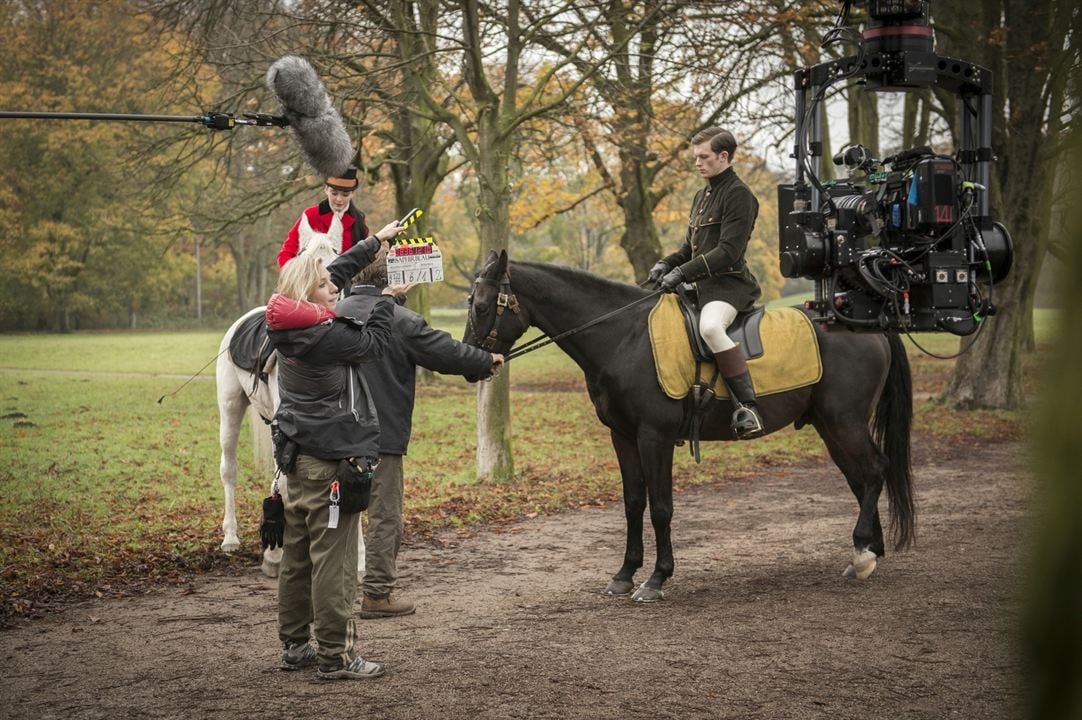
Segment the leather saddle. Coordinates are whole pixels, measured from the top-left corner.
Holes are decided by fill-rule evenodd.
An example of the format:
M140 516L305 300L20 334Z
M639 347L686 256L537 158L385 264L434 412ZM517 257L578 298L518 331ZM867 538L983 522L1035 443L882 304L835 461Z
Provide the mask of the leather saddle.
M274 355L274 351L270 344L266 328L265 317L264 313L255 313L243 321L238 327L230 341L229 348L229 354L231 359L236 366L246 371L257 375L260 381L267 382L270 363Z
M697 361L714 363L714 355L703 339L700 332L700 310L695 286L685 283L677 287L678 304L683 317L693 353ZM729 337L743 348L746 358L750 360L761 357L764 351L760 330L761 321L765 312L765 306L757 306L748 311L738 313L734 321L727 330Z

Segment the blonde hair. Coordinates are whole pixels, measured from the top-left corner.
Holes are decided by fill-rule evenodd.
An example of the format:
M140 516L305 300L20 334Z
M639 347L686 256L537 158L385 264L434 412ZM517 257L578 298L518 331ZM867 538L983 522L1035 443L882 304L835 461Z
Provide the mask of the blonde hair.
M286 262L281 270L276 291L283 296L299 301L308 301L317 289L323 276L324 259L313 253L303 253Z

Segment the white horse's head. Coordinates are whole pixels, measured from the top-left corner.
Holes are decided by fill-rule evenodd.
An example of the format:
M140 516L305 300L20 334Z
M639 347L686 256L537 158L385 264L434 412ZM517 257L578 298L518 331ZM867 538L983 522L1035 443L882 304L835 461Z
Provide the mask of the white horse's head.
M324 267L331 262L340 252L343 233L343 228L340 216L335 214L326 233L315 231L309 223L306 215L302 215L302 220L298 228L299 234L299 254L312 253L324 260Z
M325 268L339 253L340 242L332 239L328 234L322 233L313 233L306 242L302 241L299 252L299 254L311 254L322 259Z

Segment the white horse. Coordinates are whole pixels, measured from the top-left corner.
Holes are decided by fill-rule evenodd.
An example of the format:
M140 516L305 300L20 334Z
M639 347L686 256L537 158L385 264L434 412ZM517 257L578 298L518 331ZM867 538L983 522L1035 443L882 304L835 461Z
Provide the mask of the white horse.
M220 441L221 449L220 472L224 493L224 514L222 525L224 536L221 549L229 554L240 548L235 509L235 492L238 472L237 447L241 424L249 405L264 418L270 419L274 416L279 402L276 365L272 358L266 369L268 377L266 383L260 380L258 374L240 368L232 361L228 349L231 341L239 326L252 315L265 313L265 306L250 311L234 322L221 341L216 366L217 399L220 416ZM278 576L283 549L264 550L261 572L272 579ZM358 534L358 577L363 577L365 566L365 549L363 527ZM284 498L288 495L286 479L283 474L279 479L279 488ZM255 430L269 434L269 426Z

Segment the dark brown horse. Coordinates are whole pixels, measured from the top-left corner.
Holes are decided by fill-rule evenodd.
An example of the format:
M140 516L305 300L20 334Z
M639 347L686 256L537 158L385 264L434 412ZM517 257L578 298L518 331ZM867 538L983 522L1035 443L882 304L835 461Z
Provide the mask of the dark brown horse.
M877 504L885 483L888 493L894 544L898 550L908 546L914 536L915 511L910 470L911 379L907 357L898 337L872 333L826 332L816 328L824 373L816 385L759 398L759 406L768 434L792 424L815 427L860 505L853 535L853 557L844 574L861 579L869 577L886 548ZM584 371L588 391L601 422L609 428L621 471L628 533L623 563L605 591L611 595L626 595L634 589L633 576L643 563L643 515L648 505L656 538L657 554L653 575L634 591L633 599L645 603L663 598L662 586L675 570L671 541L673 451L684 424L685 401L668 398L658 385L646 322L652 304L644 301L592 327L556 342ZM530 325L553 337L644 297L645 290L570 269L542 263L509 263L506 253L491 253L473 286L464 341L505 354ZM729 426L731 408L728 400L713 401L700 429L702 439L735 440Z

